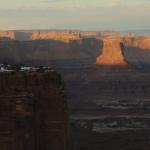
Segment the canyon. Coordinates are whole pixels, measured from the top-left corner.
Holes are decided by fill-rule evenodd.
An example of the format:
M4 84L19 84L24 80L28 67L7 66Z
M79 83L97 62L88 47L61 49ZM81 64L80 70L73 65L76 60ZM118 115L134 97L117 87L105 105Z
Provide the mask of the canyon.
M0 42L0 63L22 64L26 64L30 66L39 66L41 65L54 67L62 77L65 83L67 99L69 120L68 124L69 134L69 147L73 150L97 150L101 149L106 150L110 149L121 150L133 149L138 150L149 150L150 146L150 142L149 138L150 132L150 82L149 78L150 74L149 70L150 60L150 36L140 36L132 34L122 36L115 32L108 32L68 31L26 31L26 36L23 36L25 32L18 34L17 38L13 38L1 37ZM44 106L44 114L52 114L47 109L52 107L57 108L45 101L40 101ZM51 93L49 90L43 91L41 87L38 91L45 93ZM56 95L61 96L57 93L61 92L59 88L56 88ZM51 143L52 139L49 139L43 135L43 137ZM41 85L45 84L49 87L46 83L40 82ZM7 89L6 82L3 86ZM57 114L55 110L52 115ZM20 86L25 84L20 82ZM33 89L38 89L32 85ZM66 114L64 114L63 119L65 118ZM15 86L15 83L10 84ZM25 88L30 91L30 88ZM16 82L17 78L13 81ZM63 128L63 134L65 129ZM60 107L63 108L62 104ZM48 128L46 128L47 133Z
M97 64L102 63L114 63L114 66L116 62L108 62L114 60L110 57L115 57L118 61L118 63L124 63L124 61L128 62L129 64L134 65L141 66L150 64L150 37L146 36L135 36L131 34L131 36L121 36L116 32L96 32L78 31L79 30L72 31L65 31L6 31L0 32L0 61L8 63L11 62L15 63L20 63L35 62L35 64L39 62L43 64L50 64L50 62L56 66L63 64L62 62L68 61L70 62L65 64L69 64L78 65L84 64L89 65L97 63ZM114 51L108 51L113 47ZM101 62L101 60L104 61L106 62ZM104 57L107 55L109 57Z
M150 110L149 108L150 104L149 97L150 99L149 90L150 88L149 73L140 72L136 70L128 68L105 68L98 66L90 68L87 68L81 71L81 69L77 69L73 71L69 74L66 70L63 72L65 80L67 81L69 97L69 107L71 111L71 125L73 131L72 134L73 139L72 141L75 149L92 149L97 150L101 149L106 150L111 149L122 150L133 149L148 150L150 147L149 143L150 125L150 116L149 118ZM70 78L71 74L77 77Z

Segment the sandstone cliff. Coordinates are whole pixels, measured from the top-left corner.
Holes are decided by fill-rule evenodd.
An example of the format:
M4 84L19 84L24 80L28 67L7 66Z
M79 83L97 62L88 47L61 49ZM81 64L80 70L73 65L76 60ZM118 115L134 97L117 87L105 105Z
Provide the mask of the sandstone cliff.
M98 64L106 66L127 66L127 64L125 60L124 56L122 52L121 45L121 39L119 38L115 38L107 37L102 39L103 43L102 54L96 58L96 64Z
M80 40L80 34L79 32L67 31L59 31L61 32L53 31L39 31L41 32L34 31L36 32L32 32L31 35L31 40L40 40L38 39L43 40L55 40L60 41L67 42L67 43L72 40Z
M0 149L3 150L51 150L66 150L67 134L67 112L66 101L63 88L62 82L60 76L55 72L39 73L41 72L29 73L16 73L1 73L0 76L0 137Z
M24 41L28 40L27 41L31 39L31 35L30 34L32 33L25 31L27 32L23 31L25 32L21 31L0 31L0 40L4 40L2 39L9 40L13 40Z
M128 37L124 37L123 40L123 42L125 46L137 48L150 50L150 37L130 37L132 38Z
M95 59L96 57L99 53L99 41L93 38L88 38L84 39L80 40L82 41L75 40L68 43L54 40L43 40L23 41L0 41L0 63L23 63L30 62L33 66L33 63L41 65L45 65L46 64L51 65L52 60L58 67L58 64L63 65L74 65L78 64L81 65L80 63L81 61L87 63L95 63Z
M15 33L11 31L1 31L0 34L0 38L6 38L11 39L15 39Z
M125 37L122 39L123 47L122 47L125 54L126 58L130 63L140 65L144 65L148 64L149 66L150 62L150 37L141 37L135 36L133 37Z
M120 36L117 32L95 32L73 31L16 31L12 32L0 32L0 62L3 63L3 62L10 63L18 62L22 63L29 62L33 63L33 62L44 65L47 64L49 65L52 60L56 64L67 64L74 65L90 64L90 65L95 63L95 58L97 64L108 65L112 64L117 65L121 64L122 65L127 62L131 64L137 64L135 65L146 64L150 64L150 37L140 37L130 34L130 36L126 36L122 38ZM16 40L10 40L14 38ZM119 46L122 42L121 47ZM102 55L100 55L102 50ZM101 39L99 43L99 39Z

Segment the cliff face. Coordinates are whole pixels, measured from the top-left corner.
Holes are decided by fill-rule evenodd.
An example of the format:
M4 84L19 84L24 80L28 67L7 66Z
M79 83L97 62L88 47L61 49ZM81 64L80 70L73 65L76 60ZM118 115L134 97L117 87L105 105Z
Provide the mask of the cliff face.
M13 31L0 31L0 40L5 40L3 39L8 40L15 40L24 41L32 39L31 38L31 33L29 32Z
M133 64L150 64L150 37L140 37L133 35L128 36L121 38L117 32L93 32L71 31L34 31L36 32L28 31L17 31L13 32L0 32L0 63L6 62L7 63L17 62L24 63L29 62L33 63L34 62L41 65L46 64L51 64L51 61L55 61L55 66L58 64L68 64L72 65L93 64L95 63L95 58L97 64L106 65L126 65L126 62ZM10 40L14 38L16 40ZM120 42L122 44L120 47ZM102 52L102 55L99 54ZM99 39L101 39L99 43ZM64 61L70 61L68 62Z
M96 58L96 63L101 65L108 66L127 66L127 64L123 55L121 47L121 39L119 38L114 38L106 37L108 38L104 38L102 39L103 43L102 54Z
M150 50L150 37L134 37L128 38L130 37L124 37L123 40L124 45L128 47L130 47L144 49Z
M141 64L150 64L150 37L139 37L133 36L135 37L124 37L122 40L123 46L123 50L126 56L126 59L131 63L140 65Z
M70 65L75 61L78 63L85 60L87 64L88 63L91 62L95 63L95 58L99 53L99 41L93 38L92 39L88 38L80 41L77 40L71 41L68 43L55 40L43 40L23 41L0 41L0 62L2 63L6 62L7 63L18 62L22 63L31 62L32 64L35 62L40 65L42 64L46 64L51 65L51 61L55 61L56 63L61 65L70 64ZM64 61L68 61L71 63L66 62Z
M127 64L127 62L138 66L150 64L150 38L148 37L135 37L137 36L119 38L119 36L115 35L113 35L113 38L109 35L102 37L103 44L102 53L101 55L97 57L96 62L97 64L106 65L117 65L126 66Z
M62 32L50 31L46 32L42 31L40 32L32 32L31 35L31 40L43 39L46 40L55 40L62 41L67 43L72 40L79 40L80 38L80 33L78 32L73 32L69 31L71 32L68 31L64 32L66 31Z
M2 31L4 32L0 32L0 38L6 38L11 39L15 39L15 33L10 31Z
M36 73L1 73L0 76L0 119L1 117L0 124L0 149L3 150L50 150L48 149L55 150L66 149L67 135L67 110L65 98L62 83L60 77L56 72L42 73L34 72Z

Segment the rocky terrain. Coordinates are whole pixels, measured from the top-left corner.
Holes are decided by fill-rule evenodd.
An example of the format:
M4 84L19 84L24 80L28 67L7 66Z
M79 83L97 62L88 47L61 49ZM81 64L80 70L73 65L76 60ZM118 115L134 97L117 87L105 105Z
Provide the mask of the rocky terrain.
M71 31L66 31L62 32L52 31L46 32L48 31L43 32L45 31L41 32L35 32L37 31L31 33L30 41L31 40L36 40L40 39L49 40L56 40L68 43L69 42L72 40L80 40L80 32L74 31L75 32Z
M13 40L25 41L34 40L56 40L68 43L69 41L74 40L79 40L83 38L81 37L93 37L108 36L113 35L118 36L118 33L116 32L111 32L89 31L71 30L39 30L35 31L30 30L32 31L0 31L0 38L6 38L6 37Z
M102 65L105 66L118 66L127 67L127 63L125 59L125 55L124 57L121 47L121 38L113 37L107 37L102 39L103 46L102 50L102 54L96 58L96 64Z
M141 49L150 50L150 43L149 45L150 41L150 37L145 37L147 36L143 37L138 37L134 36L136 37L130 37L132 38L125 37L123 38L123 42L125 46L137 48Z
M120 37L119 33L113 32L93 32L83 31L85 32L79 31L14 31L16 32L11 31L3 32L0 32L0 62L13 63L11 62L24 63L29 63L29 62L37 64L49 64L53 62L54 66L58 67L58 65L62 67L61 64L66 65L70 64L71 67L76 64L78 66L82 64L89 65L97 63L97 64L101 63L98 58L102 58L107 60L103 63L106 63L112 61L111 57L115 57L120 63L124 63L124 59L130 64L138 66L146 66L150 64L150 41L148 36L135 36L137 35L130 36L126 36ZM106 54L102 55L101 54L103 50L103 53L108 50L107 54L109 53L109 57L106 58ZM108 51L113 47L115 50L115 53L113 53ZM121 57L122 53L124 58Z
M0 32L0 38L7 38L12 40L15 39L15 33L12 31L4 31Z
M144 36L139 37L133 36L135 37L124 37L123 40L123 46L125 47L123 47L125 55L127 59L130 63L137 64L138 66L143 65L145 65L150 64L150 37L147 36L143 37Z
M0 62L3 63L27 63L32 65L33 64L54 65L54 67L58 66L59 64L62 65L66 65L66 66L70 64L71 66L76 64L80 65L82 63L81 62L94 64L92 63L94 62L95 64L95 59L96 57L99 53L99 47L100 43L97 39L91 38L89 39L83 39L80 41L76 41L76 40L69 42L71 43L66 43L61 41L53 40L41 40L25 41L5 40L7 41L0 40ZM61 63L64 62L66 63Z
M61 149L66 150L67 146L68 134L68 113L67 104L65 95L64 90L64 86L59 75L55 72L4 72L0 74L0 149L3 150L48 150L50 149L55 150L59 150Z
M35 40L13 40L2 38L0 41L0 62L4 63L24 63L30 65L39 65L54 66L61 75L65 82L66 86L69 109L70 137L69 143L72 150L101 150L150 150L150 145L150 83L149 77L150 53L149 48L150 46L149 37L136 36L131 34L128 36L121 37L118 33L114 32L109 33L107 32L77 32L65 33L65 35L62 39L62 33L55 37L55 33L51 35L45 31L41 32L35 32L33 38ZM33 35L31 32L29 36Z
M78 76L78 79L70 80L68 82L68 86L72 89L68 89L70 94L68 98L71 102L70 103L71 113L72 141L75 149L91 149L98 150L100 149L109 150L107 149L120 150L134 149L139 150L148 150L150 147L149 142L150 144L150 110L149 108L150 104L149 97L150 99L149 91L150 87L149 74L141 73L135 70L125 69L117 69L115 68L106 70L106 69L98 67L85 69L80 75L78 74L76 69L73 73L74 75ZM85 76L83 79L79 78L79 76Z

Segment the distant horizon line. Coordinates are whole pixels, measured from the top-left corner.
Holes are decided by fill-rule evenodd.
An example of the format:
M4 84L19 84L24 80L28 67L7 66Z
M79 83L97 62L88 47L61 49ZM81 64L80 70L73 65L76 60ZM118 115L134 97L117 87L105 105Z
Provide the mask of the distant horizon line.
M102 29L100 30L101 29L97 30L88 29L90 30L86 29L88 30L80 29L64 29L62 28L58 29L54 29L50 28L52 29L48 29L44 28L46 29L5 29L7 30L3 29L0 29L0 31L82 31L87 32L85 31L89 32L87 31L92 32L123 32L138 31L150 31L150 29L125 29L117 30L113 29L115 30L111 29Z

